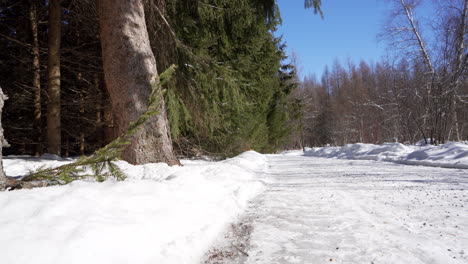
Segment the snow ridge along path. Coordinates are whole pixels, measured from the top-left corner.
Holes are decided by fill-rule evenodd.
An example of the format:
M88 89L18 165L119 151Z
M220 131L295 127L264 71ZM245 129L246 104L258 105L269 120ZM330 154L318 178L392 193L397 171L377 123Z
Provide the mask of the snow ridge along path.
M381 145L369 144L361 143L349 144L339 147L316 147L308 149L304 155L307 156L344 159L371 160L392 162L409 165L419 165L435 167L453 168L468 169L468 144L460 142L451 142L441 145L406 145L399 143L385 143Z
M296 155L268 155L267 189L247 210L245 217L253 220L252 225L253 231L249 240L248 258L232 260L232 263L264 264L287 263L331 263L382 264L455 263L468 263L468 170L414 166L363 160L347 160L307 157Z

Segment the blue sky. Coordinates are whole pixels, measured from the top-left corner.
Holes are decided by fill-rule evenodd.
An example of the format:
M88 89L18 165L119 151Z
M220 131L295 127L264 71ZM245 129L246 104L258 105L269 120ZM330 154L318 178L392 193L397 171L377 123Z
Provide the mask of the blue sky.
M324 15L324 20L318 15L314 15L312 10L304 10L304 0L277 0L283 22L277 31L277 35L282 35L288 46L288 53L294 50L298 56L301 76L315 73L317 77L321 76L325 65L331 66L337 57L341 62L345 62L349 59L357 63L362 59L369 62L379 60L385 53L385 42L377 42L377 36L383 23L388 19L384 11L388 9L388 5L382 0L323 0L322 8Z

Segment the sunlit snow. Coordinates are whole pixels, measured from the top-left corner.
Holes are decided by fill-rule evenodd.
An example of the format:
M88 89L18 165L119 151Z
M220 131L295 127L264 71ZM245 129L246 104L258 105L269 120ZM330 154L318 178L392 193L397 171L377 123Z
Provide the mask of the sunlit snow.
M103 183L88 181L77 181L68 185L0 193L0 263L16 264L31 263L85 263L89 264L150 263L203 263L211 249L232 243L223 241L232 222L250 226L245 249L241 259L227 256L216 259L217 263L375 263L468 263L468 170L468 147L460 143L451 143L440 146L408 146L393 143L382 145L356 144L339 147L309 149L304 156L301 150L274 155L262 155L253 151L246 152L237 157L219 162L183 160L184 167L170 167L162 163L134 166L122 161L117 162L129 177L123 182L107 181ZM55 166L71 161L55 158L7 157L4 161L6 173L10 176L23 175L42 166ZM425 166L410 166L405 164L417 164Z
M242 263L270 264L281 263L373 263L377 264L468 263L468 171L461 169L452 169L404 165L387 162L322 158L289 155L268 155L269 170L266 176L270 179L266 191L252 203L244 218L251 219L253 232L249 241L249 256ZM223 263L239 263L227 261Z
M77 181L68 185L7 192L0 192L0 263L11 264L65 264L95 264L197 263L216 237L225 230L228 224L234 221L247 205L247 201L263 190L263 185L255 179L256 175L262 172L266 163L265 157L255 152L249 151L237 157L220 162L192 161L183 161L184 167L169 167L164 164L148 164L140 166L134 166L124 162L119 164L130 177L124 182L107 181L103 183ZM4 163L7 174L21 174L45 164L50 165L57 165L68 161L48 160L40 160L32 158L5 158Z

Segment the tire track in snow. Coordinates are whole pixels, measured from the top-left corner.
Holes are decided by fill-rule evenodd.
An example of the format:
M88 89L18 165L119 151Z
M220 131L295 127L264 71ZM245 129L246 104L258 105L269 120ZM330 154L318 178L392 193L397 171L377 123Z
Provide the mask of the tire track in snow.
M272 263L406 263L468 263L468 259L463 249L468 247L468 199L460 199L458 206L449 206L455 197L466 197L467 193L466 171L418 167L369 161L353 161L281 155L269 155L268 190L252 204L245 217L252 220L253 231L250 240L249 256L241 260L227 260L223 263ZM451 219L445 215L448 210L453 214Z

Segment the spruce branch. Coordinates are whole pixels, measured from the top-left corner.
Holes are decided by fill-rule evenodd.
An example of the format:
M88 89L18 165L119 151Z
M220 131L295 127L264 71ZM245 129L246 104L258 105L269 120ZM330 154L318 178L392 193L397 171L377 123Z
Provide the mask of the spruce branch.
M61 185L69 183L73 181L90 177L95 178L99 183L111 177L119 181L125 180L126 176L118 166L114 162L120 158L122 152L131 142L134 136L149 118L159 113L160 103L164 94L162 86L168 82L175 71L175 65L172 65L159 76L159 81L155 81L152 85L152 90L148 100L148 106L145 112L139 116L137 120L131 122L127 131L116 139L100 149L96 150L92 155L80 157L77 161L54 168L41 168L34 172L22 178L22 181L45 181L50 185ZM83 174L88 168L92 170L92 175Z

